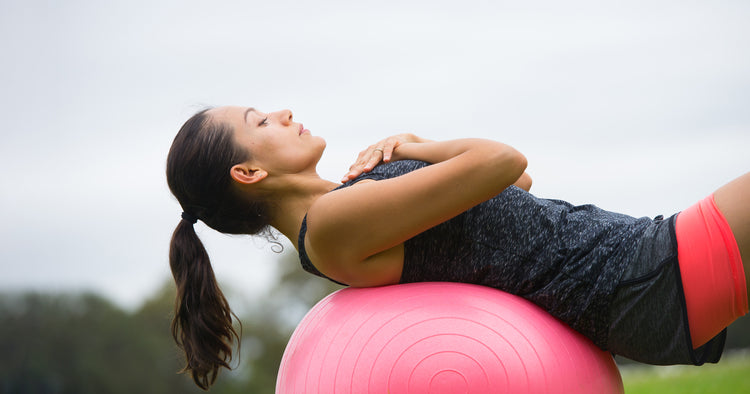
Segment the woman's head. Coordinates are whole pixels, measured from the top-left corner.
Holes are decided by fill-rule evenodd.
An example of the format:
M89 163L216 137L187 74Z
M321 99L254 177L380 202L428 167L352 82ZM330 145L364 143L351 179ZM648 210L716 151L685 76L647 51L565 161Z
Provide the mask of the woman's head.
M175 138L168 155L166 172L169 188L181 205L184 213L173 234L170 247L170 265L177 288L177 293L172 331L175 340L185 351L187 362L185 370L191 373L196 384L205 389L213 383L220 367L229 368L233 342L239 338L232 325L232 312L216 281L208 255L193 226L196 218L220 232L235 234L255 234L269 230L271 218L271 201L282 198L287 175L299 174L314 170L325 146L323 139L313 136L300 124L293 121L289 110L267 113L245 107L221 107L201 111L186 121Z
M230 174L232 168L251 159L250 151L236 142L236 133L232 124L213 118L209 113L213 110L208 109L197 113L182 126L174 140L167 159L166 175L169 188L181 205L184 211L201 220L209 226L221 232L235 234L255 234L268 226L269 216L268 208L265 203L249 196L238 188Z
M224 233L243 234L255 234L268 224L270 213L262 200L275 192L273 188L285 189L276 182L260 182L270 178L275 180L286 175L314 172L326 144L322 138L314 136L300 123L294 122L291 111L287 110L265 113L250 107L227 106L200 111L185 123L174 140L167 162L167 179L170 188L186 212L197 217L213 228ZM275 195L270 199L278 199L284 196Z

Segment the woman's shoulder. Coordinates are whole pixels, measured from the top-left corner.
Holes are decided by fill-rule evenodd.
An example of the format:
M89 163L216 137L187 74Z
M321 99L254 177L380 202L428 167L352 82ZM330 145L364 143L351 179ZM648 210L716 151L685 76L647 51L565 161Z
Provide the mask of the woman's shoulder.
M309 263L317 273L340 283L344 283L354 286L375 286L398 283L403 265L403 246L401 240L392 241L394 226L390 218L387 222L380 219L389 217L388 212L392 206L400 206L395 201L403 202L385 190L397 190L374 184L398 177L429 165L429 163L411 160L403 160L378 165L372 170L359 176L317 199L308 210L306 217L306 230L299 238L300 250L304 250ZM395 217L404 218L401 213Z
M401 160L380 164L370 171L360 175L317 199L308 209L306 218L307 230L304 238L299 241L303 242L312 262L336 265L337 261L358 261L380 251L380 237L390 234L393 222L382 218L389 217L392 209L404 205L403 199L398 197L401 185L379 186L377 181L383 181L399 177L429 165L429 163L415 160ZM328 267L318 266L319 270L325 274Z

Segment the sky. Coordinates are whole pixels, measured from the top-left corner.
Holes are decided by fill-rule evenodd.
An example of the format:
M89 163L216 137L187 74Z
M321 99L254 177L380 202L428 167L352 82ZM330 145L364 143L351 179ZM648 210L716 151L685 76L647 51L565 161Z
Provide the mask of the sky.
M384 0L369 3L340 0L294 1L70 1L6 0L0 2L0 111L3 126L0 151L0 291L96 291L125 307L135 308L169 279L168 242L182 211L165 184L164 165L171 142L183 121L205 106L244 105L267 111L288 108L313 134L326 138L327 150L317 169L322 177L338 181L362 148L389 135L407 132L438 140L468 137L488 138L511 144L527 156L535 194L639 216L672 215L750 169L750 3L744 0L688 1L506 1L498 0L434 1ZM288 242L280 256L264 240L219 234L199 223L196 228L208 250L221 285L251 297L265 292L274 280L280 260L295 250Z

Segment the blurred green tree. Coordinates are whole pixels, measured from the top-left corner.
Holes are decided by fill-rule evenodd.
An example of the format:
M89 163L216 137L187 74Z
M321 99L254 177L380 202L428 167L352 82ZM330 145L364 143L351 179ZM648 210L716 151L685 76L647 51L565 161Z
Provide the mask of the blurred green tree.
M183 357L172 340L170 326L175 295L174 284L170 280L136 311L128 312L95 294L46 294L40 293L0 294L0 394L97 394L142 393L146 394L201 393L190 377L176 373L183 365ZM295 254L290 250L279 255L280 273L278 281L269 293L244 303L249 305L240 317L243 324L241 351L232 364L237 367L232 371L223 371L211 392L221 394L273 393L281 356L291 333L304 314L321 298L340 287L326 280L309 276L300 269ZM230 291L229 299L240 297Z
M0 300L0 358L0 393L113 393L185 393L185 381L173 373L164 375L165 363L175 364L173 351L165 352L164 342L141 321L101 297L91 294L62 294L58 295L30 293L19 295L3 295Z

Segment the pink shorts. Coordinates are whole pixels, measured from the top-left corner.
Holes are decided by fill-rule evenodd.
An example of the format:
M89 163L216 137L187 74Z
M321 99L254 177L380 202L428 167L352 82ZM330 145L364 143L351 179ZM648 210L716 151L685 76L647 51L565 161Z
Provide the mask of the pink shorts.
M727 221L716 205L713 194L681 212L676 219L675 229L678 247L678 258L686 302L688 319L693 347L697 348L710 340L736 319L748 313L747 285L740 253L735 239Z

